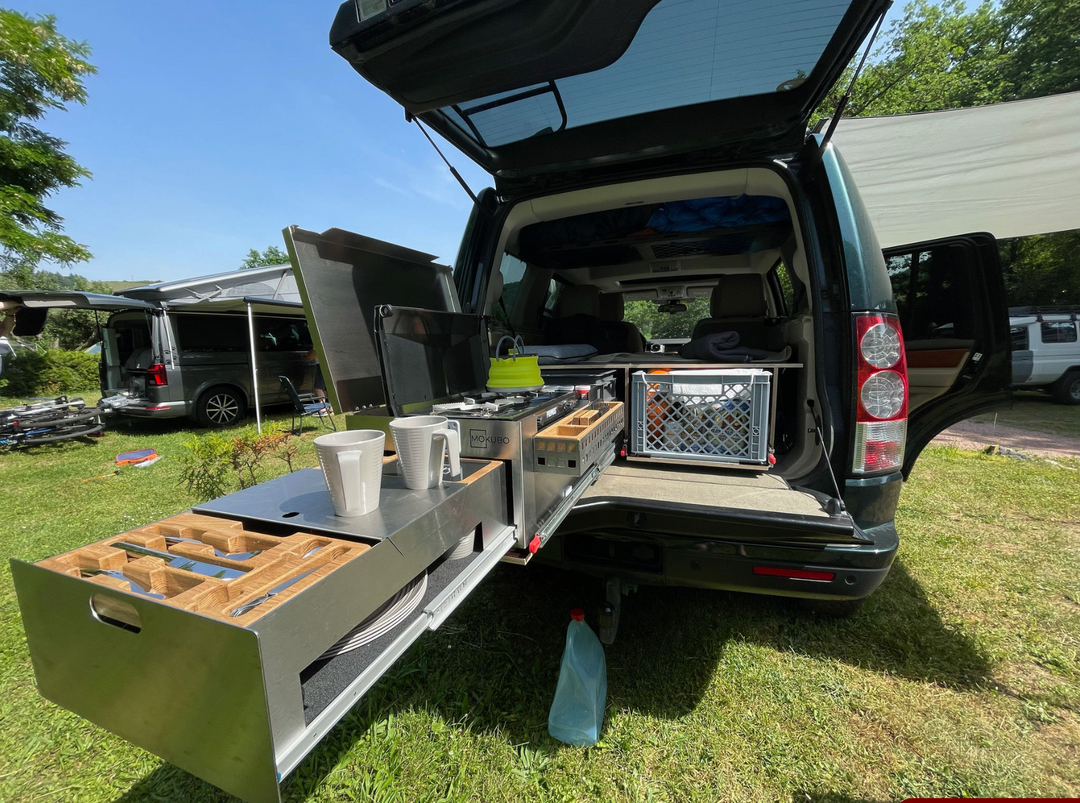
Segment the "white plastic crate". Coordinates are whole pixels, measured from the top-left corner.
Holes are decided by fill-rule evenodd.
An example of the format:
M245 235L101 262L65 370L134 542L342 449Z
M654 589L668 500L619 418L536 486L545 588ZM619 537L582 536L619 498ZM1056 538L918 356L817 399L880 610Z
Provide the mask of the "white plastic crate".
M771 371L747 368L688 371L675 371L665 374L634 373L632 378L631 443L633 455L715 463L768 464L768 420Z

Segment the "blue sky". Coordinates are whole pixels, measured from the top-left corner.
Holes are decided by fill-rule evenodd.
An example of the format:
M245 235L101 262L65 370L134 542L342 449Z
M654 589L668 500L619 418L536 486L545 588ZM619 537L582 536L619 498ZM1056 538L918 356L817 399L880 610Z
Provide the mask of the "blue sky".
M68 152L94 174L91 180L53 196L49 205L65 218L65 232L91 249L95 259L74 269L96 280L168 280L234 269L252 247L283 246L280 230L291 223L316 231L337 226L432 253L447 263L454 258L471 203L415 126L405 124L401 107L369 85L329 48L327 36L337 5L336 0L150 3L97 0L26 0L11 6L27 14L54 14L63 35L90 43L98 73L87 80L89 103L49 115L43 128L68 142ZM489 176L447 144L443 149L475 190L487 185Z

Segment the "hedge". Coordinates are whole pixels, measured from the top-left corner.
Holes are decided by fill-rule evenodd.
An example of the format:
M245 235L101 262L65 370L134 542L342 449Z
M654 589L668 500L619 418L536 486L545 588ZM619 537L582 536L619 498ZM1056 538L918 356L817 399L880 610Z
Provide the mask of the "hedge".
M98 368L99 356L79 351L68 351L56 349L40 349L36 351L19 350L18 356L4 359L3 372L0 376L0 394L13 397L30 397L96 391L101 387Z

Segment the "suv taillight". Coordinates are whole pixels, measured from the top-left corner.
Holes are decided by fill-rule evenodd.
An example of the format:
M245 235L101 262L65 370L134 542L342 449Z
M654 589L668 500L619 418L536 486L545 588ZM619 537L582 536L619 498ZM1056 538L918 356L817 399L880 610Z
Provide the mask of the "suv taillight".
M907 425L908 403L908 380L903 339L898 317L890 314L856 314L855 319L857 366L855 447L852 470L856 473L869 473L897 469L903 464Z
M162 364L153 364L147 370L148 384L154 386L168 386L168 381L165 366Z

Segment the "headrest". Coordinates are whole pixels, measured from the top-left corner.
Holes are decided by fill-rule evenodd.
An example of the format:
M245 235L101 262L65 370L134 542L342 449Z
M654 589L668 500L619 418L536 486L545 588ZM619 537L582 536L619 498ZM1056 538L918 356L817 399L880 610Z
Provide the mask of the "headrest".
M492 310L498 305L498 302L502 295L504 287L504 279L500 271L496 270L490 278L489 297L491 301Z
M724 275L720 276L719 280L711 295L710 312L713 319L753 317L766 317L767 313L762 280L758 274L745 273Z
M611 321L618 322L624 319L625 308L623 294L621 293L604 293L599 296L599 317L604 321Z
M592 285L565 285L561 292L559 300L559 312L561 317L569 317L580 314L588 315L599 318L599 293L598 288Z

